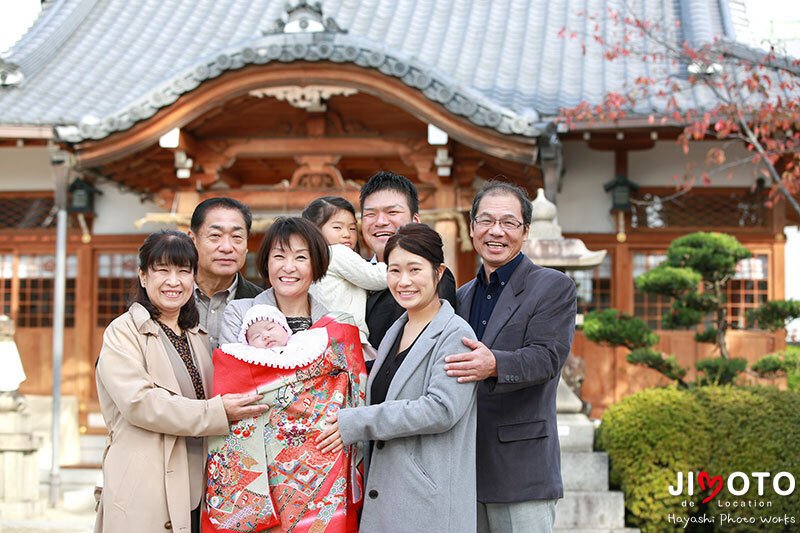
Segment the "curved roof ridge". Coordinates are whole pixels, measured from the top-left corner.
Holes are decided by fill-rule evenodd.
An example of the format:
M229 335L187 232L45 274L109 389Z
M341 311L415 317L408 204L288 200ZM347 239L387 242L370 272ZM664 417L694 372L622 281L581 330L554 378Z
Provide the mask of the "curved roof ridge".
M600 102L606 91L622 91L641 70L641 57L618 58L619 65L609 65L591 36L593 28L575 12L580 9L595 12L599 29L609 25L607 5L619 6L623 0L425 0L320 0L324 17L335 21L331 30L304 34L317 47L312 55L298 55L279 44L278 54L296 61L318 61L319 47L333 40L338 27L349 37L337 37L336 46L356 50L352 58L341 60L397 77L435 102L455 94L444 106L460 109L470 117L477 108L498 110L499 115L478 113L475 123L503 131L507 120L557 115L560 108L572 106L578 101ZM152 107L138 105L152 96L159 103L192 90L208 77L185 74L193 68L220 73L243 66L274 61L268 56L258 56L258 47L269 48L262 36L280 26L274 22L289 16L283 0L136 0L61 0L49 3L27 35L0 62L0 124L80 124L95 119L102 122L131 107L150 114ZM648 0L633 3L633 14L667 21L671 37L678 42L707 35L724 39L731 24L739 38L743 0ZM407 80L410 68L437 78L432 87L420 88ZM567 36L578 35L573 41L558 35L563 26ZM160 90L170 84L190 87ZM517 130L528 127L519 121ZM653 101L662 110L664 102Z
M27 32L12 47L7 59L17 65L24 76L29 79L38 73L50 58L49 54L52 50L57 49L69 38L95 6L98 0L61 0L63 1L46 3L42 11Z
M477 125L497 130L501 133L537 137L543 125L534 111L523 116L493 101L478 90L455 83L435 66L398 51L387 51L385 47L362 36L340 33L326 34L324 40L312 34L271 34L240 42L212 51L152 86L137 99L102 117L93 117L76 124L67 124L78 128L59 128L59 136L66 142L79 142L89 139L101 139L114 132L124 130L149 117L206 81L217 77L227 71L241 68L249 64L265 64L271 62L317 61L324 60L336 63L350 63L379 71L421 91L428 99L441 104L452 113L466 118Z

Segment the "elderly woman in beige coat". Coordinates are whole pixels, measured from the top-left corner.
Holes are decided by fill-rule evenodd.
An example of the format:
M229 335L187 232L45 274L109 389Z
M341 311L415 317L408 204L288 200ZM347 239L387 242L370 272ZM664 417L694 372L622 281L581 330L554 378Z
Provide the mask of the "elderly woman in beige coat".
M188 235L175 231L163 231L149 236L139 250L139 285L131 308L106 328L96 370L97 387L101 410L109 433L103 464L104 487L99 504L95 530L114 533L166 531L199 532L199 511L203 493L206 452L203 436L228 434L230 421L260 415L267 406L249 405L261 398L255 394L234 394L209 398L212 368L207 336L198 327L198 315L193 296L193 281L198 262L197 253Z

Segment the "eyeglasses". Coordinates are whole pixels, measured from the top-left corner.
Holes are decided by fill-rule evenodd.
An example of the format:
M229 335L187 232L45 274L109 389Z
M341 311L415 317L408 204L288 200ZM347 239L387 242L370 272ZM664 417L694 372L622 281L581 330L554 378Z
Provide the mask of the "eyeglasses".
M506 217L498 220L488 216L480 216L473 219L474 223L479 227L485 229L491 229L497 222L503 230L512 231L519 229L524 224L513 217Z

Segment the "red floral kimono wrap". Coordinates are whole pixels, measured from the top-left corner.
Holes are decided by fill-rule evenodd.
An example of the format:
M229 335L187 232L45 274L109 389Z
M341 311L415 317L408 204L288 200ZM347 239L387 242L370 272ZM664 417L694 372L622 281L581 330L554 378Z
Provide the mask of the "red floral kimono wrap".
M366 375L358 329L343 318L327 315L313 325L311 329L295 334L287 345L288 352L275 354L275 349L259 349L244 345L225 345L214 351L214 394L241 393L256 390L271 408L258 418L250 418L233 423L227 436L212 437L208 439L207 489L203 519L203 532L245 532L268 531L317 532L357 532L357 511L363 504L360 465L363 454L359 446L347 446L339 453L320 454L314 441L324 426L325 417L343 407L362 406L365 402ZM222 350L239 346L245 347L233 355ZM258 353L270 352L272 356L260 357Z

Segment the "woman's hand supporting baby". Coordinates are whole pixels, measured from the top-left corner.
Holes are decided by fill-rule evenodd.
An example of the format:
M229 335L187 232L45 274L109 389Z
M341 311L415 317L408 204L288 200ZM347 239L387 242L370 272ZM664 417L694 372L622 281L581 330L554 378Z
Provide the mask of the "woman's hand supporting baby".
M254 393L230 393L222 396L223 405L229 422L238 421L247 418L259 416L268 410L269 406L265 404L256 404L254 403L262 399L263 395Z
M316 439L317 445L317 449L324 453L336 453L342 450L344 446L343 440L338 425L338 413L334 413L326 417L326 422L328 425L320 434Z

